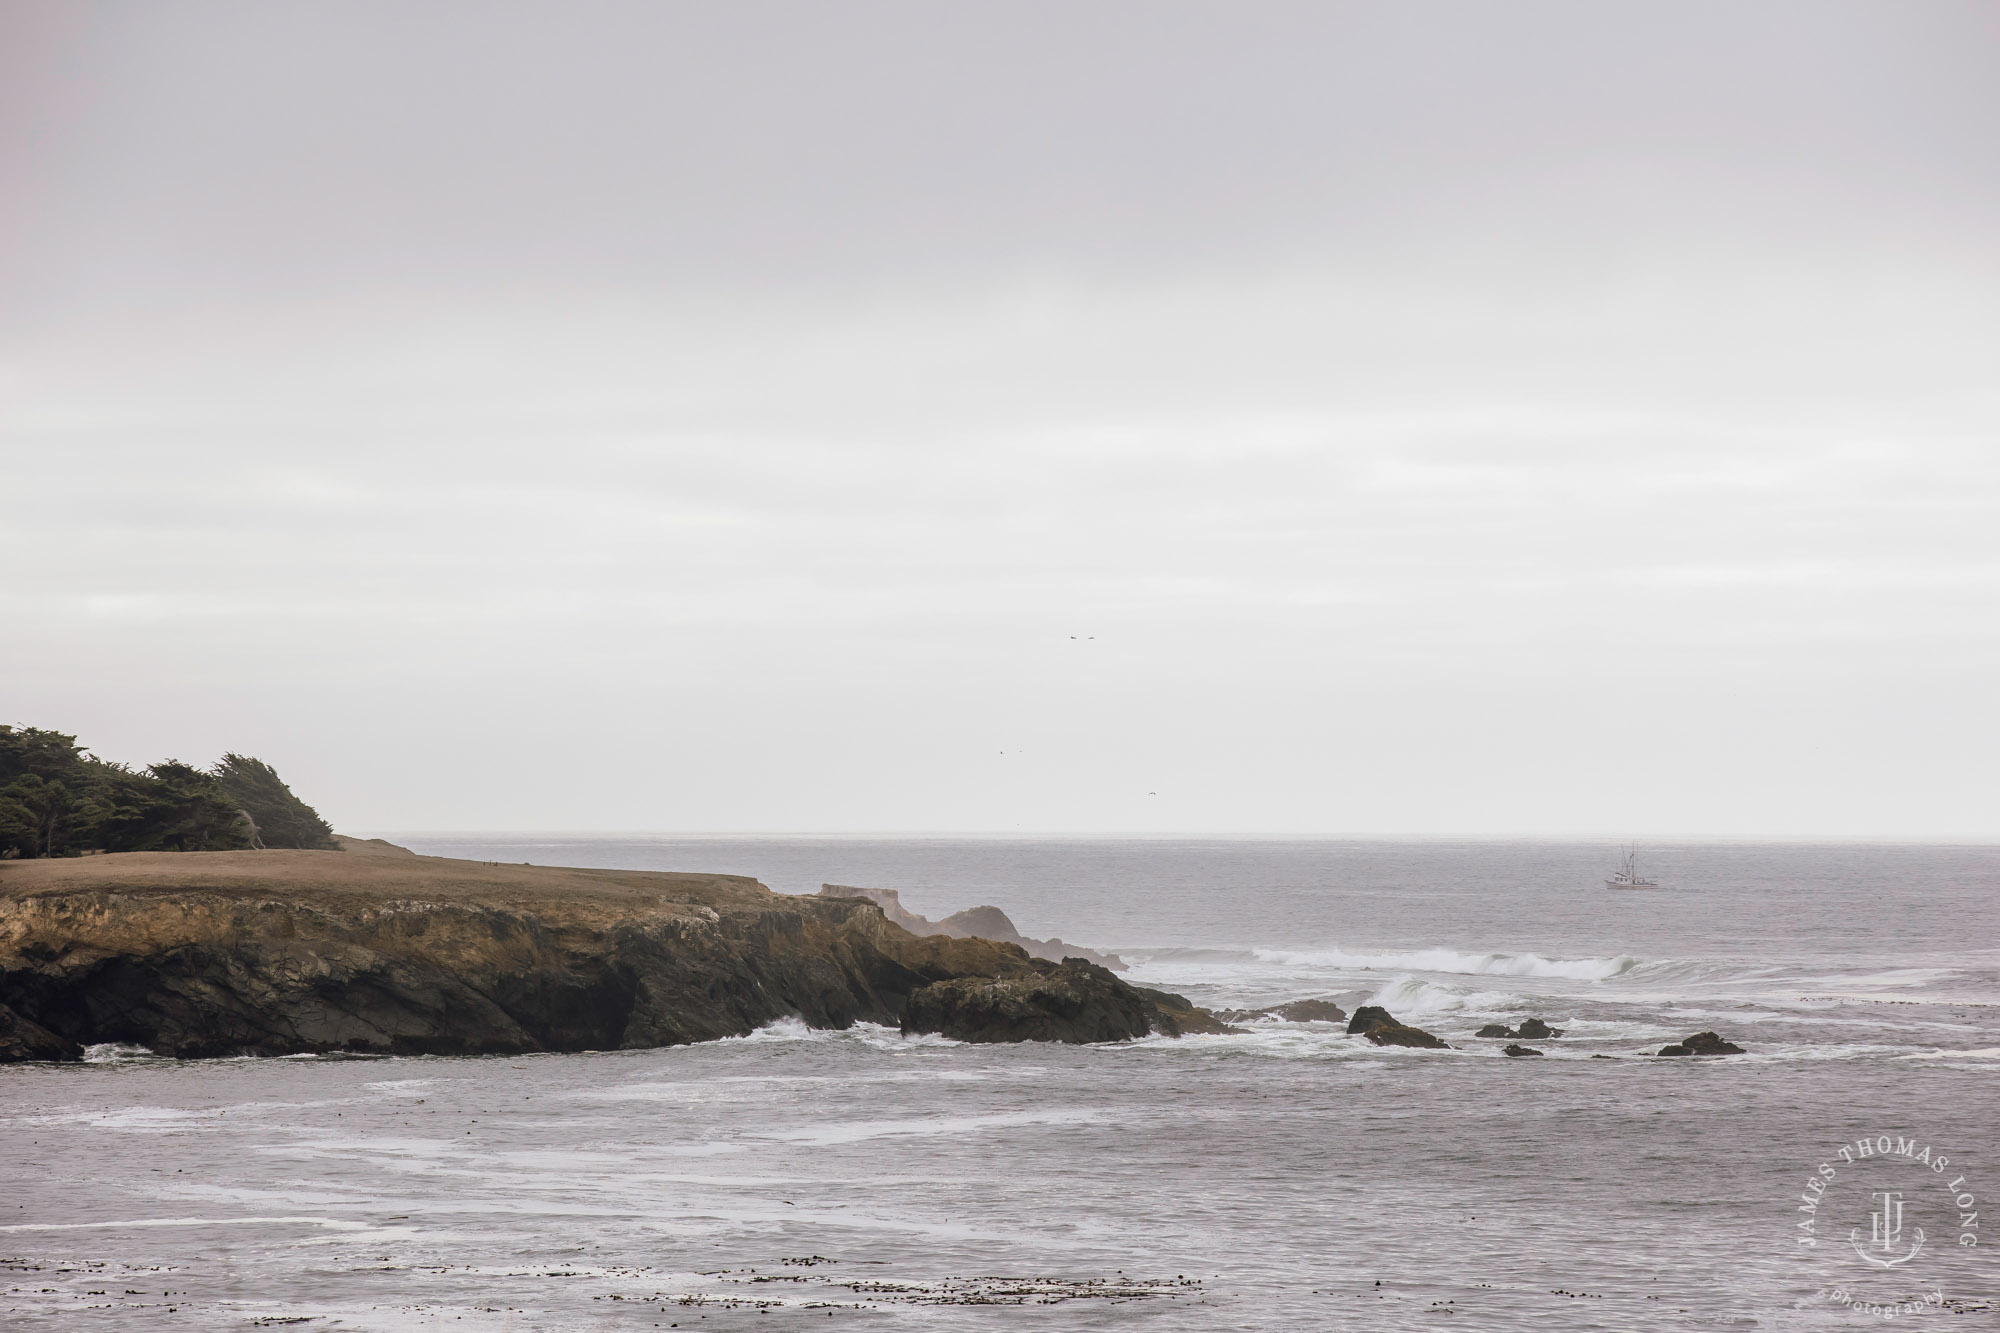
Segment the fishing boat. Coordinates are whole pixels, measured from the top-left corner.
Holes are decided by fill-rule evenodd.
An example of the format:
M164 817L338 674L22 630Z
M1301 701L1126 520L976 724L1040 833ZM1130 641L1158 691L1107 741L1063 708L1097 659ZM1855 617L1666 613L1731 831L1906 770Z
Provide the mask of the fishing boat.
M1617 890L1655 889L1659 887L1658 880L1643 878L1637 872L1636 849L1628 848L1621 868L1605 879L1606 888Z

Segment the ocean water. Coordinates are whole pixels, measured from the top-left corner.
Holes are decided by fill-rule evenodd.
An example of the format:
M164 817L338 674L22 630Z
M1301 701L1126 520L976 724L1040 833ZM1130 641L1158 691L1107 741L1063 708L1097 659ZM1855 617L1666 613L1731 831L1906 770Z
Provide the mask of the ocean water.
M929 916L993 902L1023 930L1120 952L1133 978L1220 1007L1315 997L1380 1004L1454 1043L1452 1052L1377 1049L1331 1025L1258 1021L1242 1034L1081 1048L972 1046L867 1027L832 1034L785 1021L749 1037L686 1048L523 1058L158 1060L139 1050L98 1049L85 1066L0 1068L0 1327L13 1328L600 1329L1578 1329L1999 1327L2000 847L1740 845L1646 847L1658 892L1614 894L1601 886L1618 853L1607 845L1098 840L403 837L421 851L479 859L748 873L791 893L834 882L892 887ZM1508 1059L1475 1029L1534 1015L1565 1029L1540 1058ZM1651 1058L1661 1043L1713 1028L1750 1052L1718 1061Z

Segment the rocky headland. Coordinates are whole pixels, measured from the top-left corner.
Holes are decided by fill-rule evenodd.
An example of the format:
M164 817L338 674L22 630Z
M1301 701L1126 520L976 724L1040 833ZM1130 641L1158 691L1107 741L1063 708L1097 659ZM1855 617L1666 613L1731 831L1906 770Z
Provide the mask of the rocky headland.
M89 1043L132 1043L175 1057L319 1052L472 1054L657 1047L743 1034L790 1015L826 1029L870 1021L987 1040L1117 1040L1149 1033L1220 1030L1219 1021L1177 997L1131 987L1096 964L1035 959L1015 943L947 933L916 935L889 920L877 903L849 896L780 896L748 877L507 865L419 856L386 843L342 839L342 851L160 852L17 860L0 864L0 1061L76 1058Z

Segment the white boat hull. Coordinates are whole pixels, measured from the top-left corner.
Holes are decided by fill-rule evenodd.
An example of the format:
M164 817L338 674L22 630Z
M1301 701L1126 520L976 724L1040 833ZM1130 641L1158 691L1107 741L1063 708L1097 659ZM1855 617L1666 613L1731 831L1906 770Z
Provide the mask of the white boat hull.
M1607 888L1617 890L1650 890L1659 888L1658 881L1642 879L1629 880L1618 877L1606 879L1605 884Z

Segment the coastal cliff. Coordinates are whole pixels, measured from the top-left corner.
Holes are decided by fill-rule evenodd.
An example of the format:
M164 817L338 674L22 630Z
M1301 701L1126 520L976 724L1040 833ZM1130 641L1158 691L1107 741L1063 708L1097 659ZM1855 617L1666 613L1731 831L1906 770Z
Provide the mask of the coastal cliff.
M1010 944L975 938L911 935L866 900L778 895L748 877L506 865L418 856L386 844L342 840L346 850L122 854L0 863L0 1060L73 1058L83 1044L123 1041L176 1057L323 1052L470 1054L655 1047L737 1035L793 1015L818 1028L901 1021L914 993L961 978L1027 978L1056 969Z

